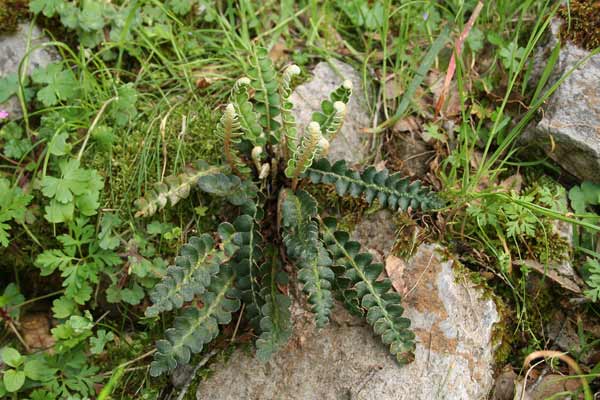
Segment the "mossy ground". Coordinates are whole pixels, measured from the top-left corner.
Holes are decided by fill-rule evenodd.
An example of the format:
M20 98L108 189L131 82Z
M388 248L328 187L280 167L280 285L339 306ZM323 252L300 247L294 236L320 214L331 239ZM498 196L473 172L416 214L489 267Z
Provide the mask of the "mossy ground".
M562 6L559 11L559 15L563 18L565 22L561 28L561 39L571 41L581 47L591 51L600 46L600 2L596 0L570 0L568 6Z
M161 181L164 177L180 172L188 165L200 159L212 164L220 158L219 139L214 131L218 115L205 101L198 99L173 99L171 103L161 102L157 104L149 103L144 106L150 110L157 107L162 110L154 110L155 117L141 120L130 128L116 133L113 145L107 150L90 152L94 167L108 172L107 180L106 208L128 211L132 208L134 203L152 183Z
M0 34L9 33L16 31L19 22L27 17L29 13L28 0L0 0Z

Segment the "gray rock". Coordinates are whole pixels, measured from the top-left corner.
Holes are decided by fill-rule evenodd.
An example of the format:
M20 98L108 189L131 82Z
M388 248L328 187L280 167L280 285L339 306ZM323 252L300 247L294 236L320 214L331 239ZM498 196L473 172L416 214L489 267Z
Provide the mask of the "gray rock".
M13 73L18 73L19 65L26 55L30 27L29 23L20 23L16 32L9 34L0 36L0 79ZM34 69L40 67L44 67L59 58L54 48L44 47L32 51L29 56L29 63L28 74ZM21 107L17 98L14 96L4 103L0 103L0 109L8 111L10 119L19 118L22 114ZM43 35L40 29L35 25L31 32L31 39L30 48L33 49L49 41L47 37Z
M408 261L405 277L406 287L411 288L405 299L406 316L410 318L418 340L414 363L401 367L395 363L385 347L364 322L351 316L339 305L334 308L331 323L320 331L315 330L311 315L297 302L293 305L294 333L289 343L266 364L261 364L255 357L237 350L226 364L219 363L212 366L214 373L206 380L198 383L197 400L251 399L256 400L281 399L291 400L332 399L392 400L405 399L433 399L466 400L486 398L494 383L492 370L493 362L492 330L499 317L494 303L470 282L455 275L452 261L443 259L443 249L434 245L421 245L412 259Z
M392 249L395 243L396 237L396 227L393 221L393 214L388 210L380 210L374 214L360 221L355 228L352 236L353 240L361 242L364 247L373 254L375 258L375 262L383 262L384 258Z
M339 74L326 62L320 62L312 72L313 78L309 81L297 87L291 95L291 100L294 105L294 113L298 127L298 132L303 133L305 128L311 120L312 113L320 110L320 105L322 101L329 98L329 94L346 79L353 82L353 95L348 105L347 112L343 127L340 132L331 143L328 159L333 162L344 158L350 165L360 163L367 155L367 142L368 136L360 130L370 126L370 119L361 77L351 66L336 60L331 60Z
M534 144L544 149L548 156L573 175L583 180L600 182L600 176L597 172L600 167L600 54L592 57L569 76L548 100L543 109L543 118L533 129L529 129L521 138L521 142ZM581 60L589 55L588 51L579 48L571 43L563 43L553 75L547 87L572 68ZM548 43L538 54L548 54L557 42L560 24L556 21L552 26L552 34ZM538 69L545 64L545 59L537 59Z
M178 365L176 369L172 371L170 377L172 385L176 388L181 388L185 386L193 377L195 370L194 366L187 364Z

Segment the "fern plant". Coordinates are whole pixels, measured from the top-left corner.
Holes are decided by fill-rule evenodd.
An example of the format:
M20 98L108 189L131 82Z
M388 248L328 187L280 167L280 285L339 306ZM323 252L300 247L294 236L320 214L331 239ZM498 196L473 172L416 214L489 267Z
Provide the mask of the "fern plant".
M163 313L180 309L172 327L166 330L165 339L158 341L150 372L155 377L190 361L191 354L200 352L219 333L219 326L231 322L233 314L244 304L242 315L256 335L257 358L266 360L287 342L292 332L290 307L293 301L285 290L289 277L283 265L293 265L315 319L317 327L323 327L330 319L334 298L338 298L353 312L364 316L401 365L412 360L415 343L409 320L403 317L400 294L394 292L390 280L380 277L384 266L373 262L370 254L360 251L360 243L350 240L350 234L339 229L334 218L320 216L317 201L299 183L334 185L338 195L362 196L370 203L376 199L382 206L395 210L430 210L438 205L438 197L428 189L399 175L369 167L361 173L351 169L342 161L331 164L325 157L331 140L341 128L352 91L352 84L347 80L324 101L303 134L298 132L290 99L294 79L301 71L296 65L289 66L278 76L264 49L255 49L248 59L253 68L233 85L229 101L216 128L223 145L223 164L215 167L200 162L177 176L167 178L147 192L145 197L137 201L138 216L146 217L189 196L193 189L226 199L237 211L237 216L220 225L217 233L191 237L150 297L151 305L146 310L146 317L156 317Z

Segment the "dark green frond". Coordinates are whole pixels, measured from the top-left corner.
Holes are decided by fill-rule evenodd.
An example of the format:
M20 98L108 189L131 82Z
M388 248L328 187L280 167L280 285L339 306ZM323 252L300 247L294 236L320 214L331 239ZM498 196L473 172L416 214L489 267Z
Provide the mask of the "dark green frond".
M308 300L311 305L311 310L315 315L317 326L322 327L328 322L333 302L331 291L331 285L334 275L330 267L332 263L330 258L319 238L318 222L314 219L317 215L317 204L315 199L305 191L300 190L295 195L292 191L288 190L282 194L281 208L283 227L283 240L288 255L294 262L299 269L298 278L303 284L303 290L308 296Z
M334 274L331 268L332 261L322 242L318 241L315 249L309 257L302 258L297 261L299 267L298 278L303 284L303 291L307 294L309 304L311 304L311 311L315 314L315 318L317 327L322 327L329 322L329 318L333 304L333 298L331 290L334 278Z
M253 67L247 72L251 80L251 84L255 91L254 100L255 98L255 109L260 116L259 122L267 134L277 135L280 125L275 119L280 113L280 96L278 92L278 80L271 60L268 55L268 51L264 48L256 48L252 53L250 63ZM280 137L274 136L276 141L279 142Z
M236 234L233 225L223 222L219 227L220 244L222 249L215 248L215 243L210 235L204 234L198 237L191 237L187 244L182 247L180 254L175 260L175 265L170 266L165 277L155 286L150 294L150 298L153 304L145 310L146 317L153 317L162 312L182 307L184 303L192 300L195 296L204 292L210 283L212 278L218 273L220 264L233 255L237 247L234 243Z
M245 305L245 314L255 328L259 328L260 312L263 302L260 296L259 267L263 261L263 254L262 249L263 243L263 239L259 229L259 222L263 217L263 211L260 206L252 202L247 202L242 208L242 214L234 220L233 224L236 230L239 234L234 242L239 248L232 260L231 264L237 276L236 286L241 292L241 298Z
M230 96L230 102L234 105L237 116L238 115L240 126L244 133L244 139L248 140L255 146L265 146L267 139L262 127L259 122L258 114L254 110L254 106L250 101L250 97L248 92L251 82L249 78L244 77L239 79L238 79L232 89Z
M237 311L240 306L240 301L237 296L237 292L234 288L235 276L227 266L223 266L218 276L213 279L209 288L199 297L203 304L202 308L190 307L179 316L175 318L174 326L165 331L166 338L157 342L157 349L150 367L150 376L157 376L174 369L178 365L188 363L192 354L201 352L204 346L215 338L219 332L219 325L227 324L231 321L232 313Z
M299 75L301 71L299 67L292 64L287 67L282 74L279 87L279 91L282 103L281 108L281 112L282 130L285 136L286 148L288 157L292 157L296 153L297 145L297 134L296 121L293 112L293 104L289 99L292 92L292 82L295 76Z
M215 173L217 174L208 175L200 177L197 182L198 187L203 191L210 194L226 198L231 204L239 206L245 203L250 199L256 197L258 189L252 181L248 180L241 180L237 175L228 175L221 173Z
M189 167L183 173L166 177L164 182L154 184L153 188L146 193L144 197L136 200L135 205L138 210L135 215L137 217L146 217L154 215L157 211L163 209L169 202L172 207L182 199L188 197L192 186L200 179L221 174L225 168L221 167L211 166L204 162L198 162L195 167Z
M400 364L406 364L414 359L415 342L414 341L415 335L410 329L410 320L402 316L403 312L400 295L392 290L392 284L388 278L379 278L384 268L382 264L372 262L372 255L368 253L360 253L360 243L350 240L350 235L346 232L336 230L337 223L332 217L321 222L325 243L336 265L342 267L343 274L342 278L350 282L346 294L348 298L357 300L362 308L366 313L366 319L373 328L375 333L380 336L384 344L388 345L390 352Z
M276 247L271 247L266 250L265 261L261 268L262 276L262 285L261 296L264 302L261 311L260 329L261 333L256 342L257 352L257 356L260 361L265 362L276 352L289 341L292 331L292 326L290 309L291 303L290 297L282 293L279 289L278 285L286 285L288 282L288 275L282 268L280 259Z
M427 188L421 186L419 181L411 182L406 178L397 173L391 174L386 168L378 172L372 165L361 173L348 168L344 160L339 161L332 165L325 158L315 161L305 174L314 183L334 184L337 192L340 196L348 194L354 197L358 197L364 194L366 201L370 204L376 197L382 206L395 210L420 209L424 211L442 206L439 197Z

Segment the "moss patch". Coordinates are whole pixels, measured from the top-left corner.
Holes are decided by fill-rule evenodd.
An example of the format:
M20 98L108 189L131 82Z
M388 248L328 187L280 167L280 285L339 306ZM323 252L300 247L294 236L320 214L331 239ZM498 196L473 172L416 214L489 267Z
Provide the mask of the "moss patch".
M147 104L143 107L151 110L134 123L131 129L119 133L109 151L91 151L87 153L94 159L88 160L94 168L107 171L106 181L108 190L106 194L105 207L124 210L132 207L133 201L141 196L146 189L166 176L180 172L188 165L198 160L203 160L213 164L220 158L219 139L214 132L217 115L209 106L200 100L181 99L171 104Z
M16 32L19 21L27 17L29 13L29 9L28 5L29 1L25 0L0 0L0 34Z
M600 46L600 2L596 0L571 0L569 9L565 5L559 9L559 14L565 21L561 28L560 35L561 39L571 41L581 47L591 51Z
M380 208L378 201L374 201L370 206L363 197L356 198L349 195L343 196L338 196L334 185L314 185L309 183L305 184L301 187L316 198L319 207L335 215L339 215L339 228L345 230L351 233L365 214L376 211Z

